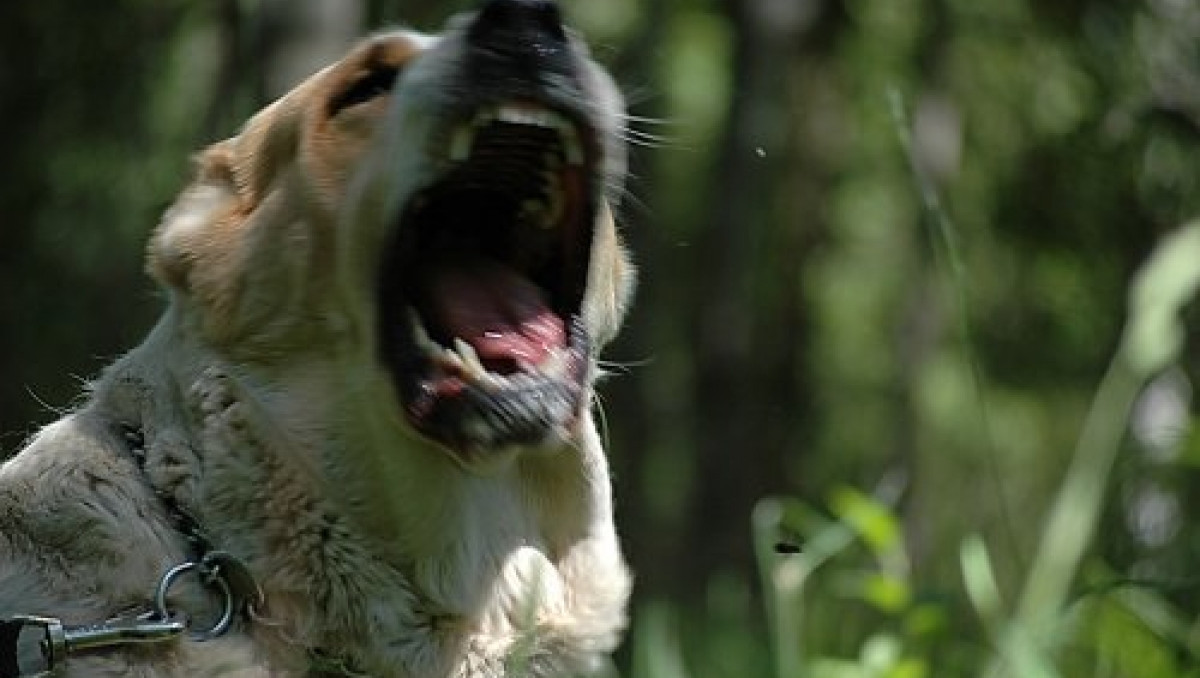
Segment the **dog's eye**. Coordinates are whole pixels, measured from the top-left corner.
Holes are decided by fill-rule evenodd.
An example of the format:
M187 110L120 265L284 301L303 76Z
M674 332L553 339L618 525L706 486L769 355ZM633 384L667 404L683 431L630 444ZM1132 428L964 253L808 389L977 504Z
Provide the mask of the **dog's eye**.
M329 106L331 115L353 106L366 102L390 92L398 75L398 68L391 66L377 66L364 74L338 95L332 99Z

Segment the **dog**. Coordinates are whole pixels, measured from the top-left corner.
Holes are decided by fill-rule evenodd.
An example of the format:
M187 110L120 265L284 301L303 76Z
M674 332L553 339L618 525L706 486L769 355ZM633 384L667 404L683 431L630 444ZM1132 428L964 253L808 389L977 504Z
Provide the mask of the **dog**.
M599 350L618 332L636 276L612 215L625 173L622 100L614 83L546 0L488 0L475 12L453 17L440 37L404 30L372 36L251 118L238 135L199 153L193 181L168 209L148 244L148 270L166 291L166 311L141 344L106 368L77 409L39 432L0 472L0 668L23 677L53 665L56 676L392 676L409 678L584 675L604 668L624 629L631 581L614 526L610 473L591 410Z

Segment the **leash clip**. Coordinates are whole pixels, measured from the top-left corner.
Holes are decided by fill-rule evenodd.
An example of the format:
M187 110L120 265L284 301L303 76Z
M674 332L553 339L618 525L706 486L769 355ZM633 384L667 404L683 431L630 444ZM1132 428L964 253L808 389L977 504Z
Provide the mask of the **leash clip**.
M66 625L58 618L24 614L0 615L0 678L48 678L72 654L122 645L148 644L172 641L187 633L193 641L211 640L227 632L238 614L254 613L263 606L263 595L248 568L241 560L226 552L212 551L196 562L189 561L169 569L160 579L156 587L151 611L135 615L118 616L96 624ZM181 576L194 573L204 587L218 596L221 605L219 617L207 628L195 628L186 615L169 611L167 600L170 591Z
M221 606L220 616L206 629L189 628L191 639L197 641L207 641L222 635L229 630L238 613L257 612L263 605L263 595L248 568L240 559L224 551L211 551L198 561L185 562L170 569L160 579L154 595L154 613L163 618L172 616L167 605L167 595L174 584L183 575L194 572L203 586L219 597Z
M58 618L29 615L13 615L0 617L0 678L37 678L50 675L70 654L119 645L153 643L173 640L185 631L187 623L179 616L161 616L155 611L136 616L114 618L97 624L77 625L65 625Z

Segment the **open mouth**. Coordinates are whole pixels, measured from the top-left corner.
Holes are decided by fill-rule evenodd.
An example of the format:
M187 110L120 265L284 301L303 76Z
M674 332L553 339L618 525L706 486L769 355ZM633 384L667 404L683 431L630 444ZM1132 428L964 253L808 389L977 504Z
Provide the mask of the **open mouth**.
M400 221L384 259L380 284L381 352L409 422L423 434L459 453L478 453L505 446L543 444L558 437L577 418L588 375L589 338L580 318L587 280L598 181L592 131L558 111L528 102L508 102L476 110L468 120L449 129L439 145L447 166L437 179L413 195L400 210Z

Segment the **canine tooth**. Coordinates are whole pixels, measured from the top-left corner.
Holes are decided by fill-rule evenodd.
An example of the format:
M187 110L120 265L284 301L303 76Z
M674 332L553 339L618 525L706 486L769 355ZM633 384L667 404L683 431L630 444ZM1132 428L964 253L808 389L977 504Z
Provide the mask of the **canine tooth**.
M476 363L467 363L463 368L467 376L474 381L478 383L479 382L488 383L490 378L490 373L485 370L482 370Z
M467 369L464 365L460 357L453 351L449 349L442 348L436 355L437 357L436 362L441 368L453 371L466 371Z
M486 374L487 371L482 364L475 349L467 342L460 338L455 338L454 343L454 351L460 356L465 367L475 376Z
M461 162L465 161L469 158L474 138L474 127L470 125L461 125L455 130L451 140L449 154L451 162Z
M415 309L409 308L408 313L413 331L413 339L418 348L427 353L434 353L442 348L430 338L418 314Z

